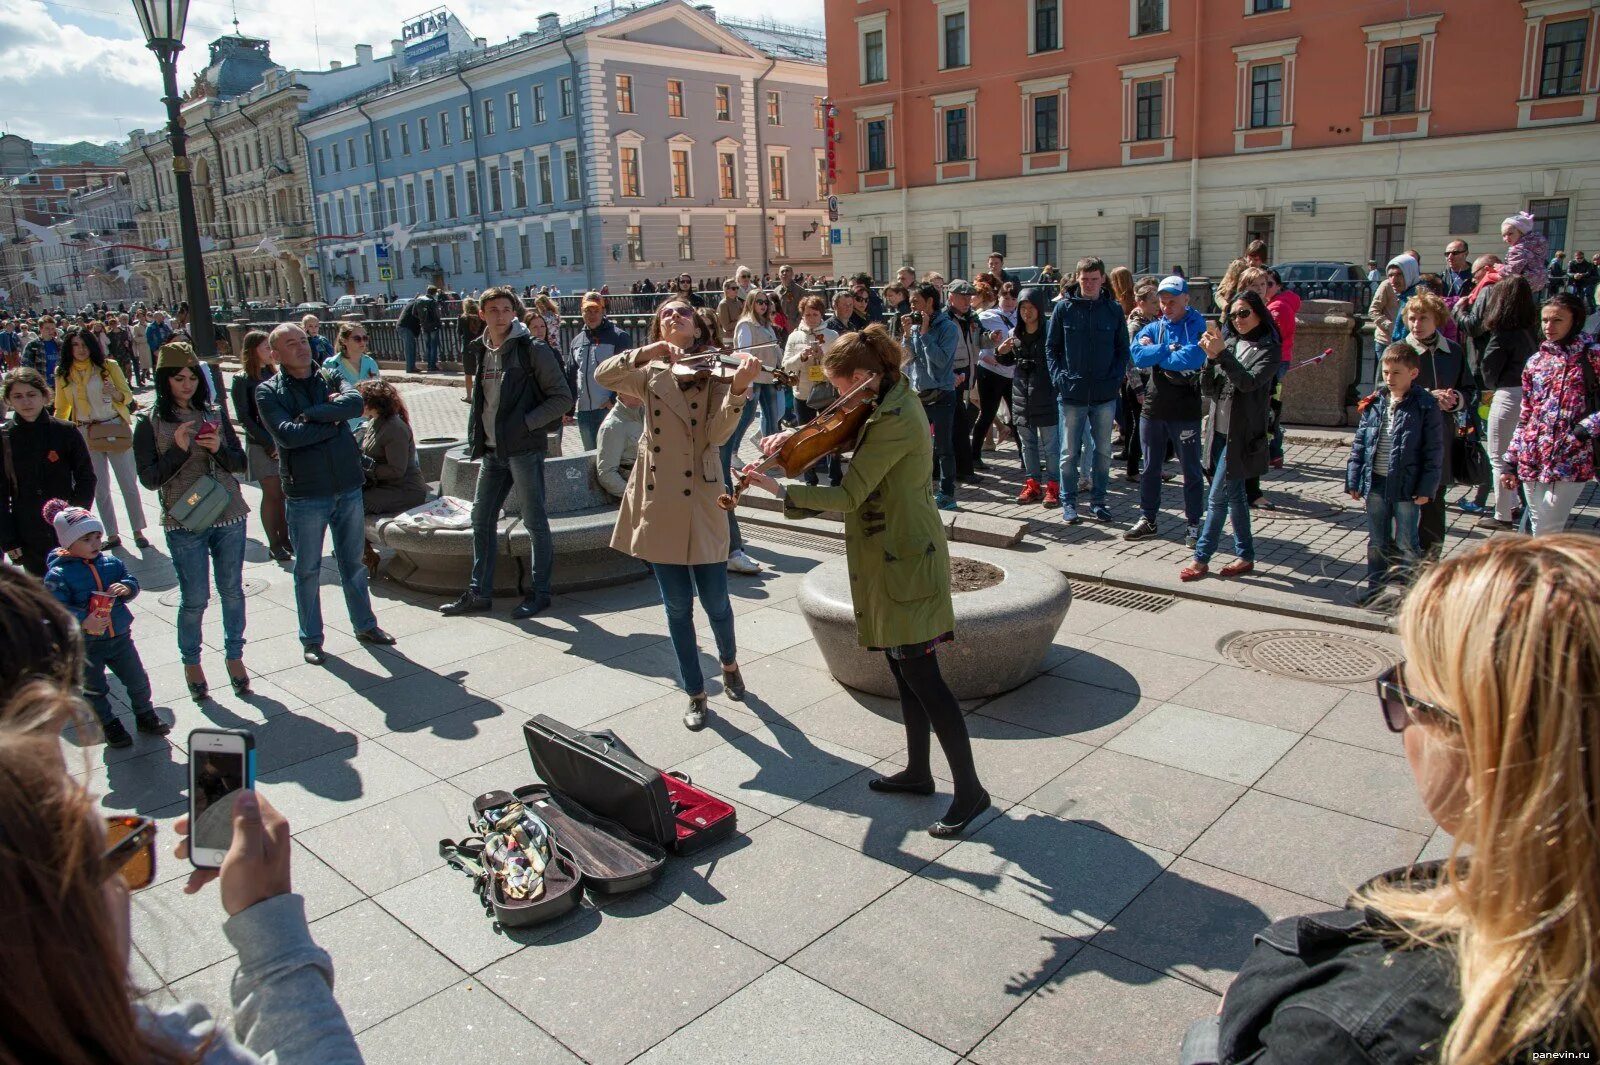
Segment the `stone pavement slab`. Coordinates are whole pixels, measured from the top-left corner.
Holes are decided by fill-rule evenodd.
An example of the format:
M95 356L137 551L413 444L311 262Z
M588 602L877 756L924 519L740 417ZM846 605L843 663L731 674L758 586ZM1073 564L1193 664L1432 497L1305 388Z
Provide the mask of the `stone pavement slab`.
M67 729L63 748L108 809L150 812L164 840L184 807L183 730L205 723L252 727L259 740L263 792L291 819L297 884L338 967L337 991L374 1062L483 1058L620 1065L635 1060L843 1061L1166 1062L1191 1019L1210 1013L1258 929L1273 918L1330 907L1365 878L1451 844L1420 814L1398 740L1382 728L1369 684L1315 684L1242 669L1218 650L1227 634L1289 628L1353 631L1263 610L1246 599L1220 604L1181 598L1156 614L1078 599L1061 626L1041 677L1003 696L966 705L976 764L996 803L961 841L935 840L924 831L949 803L948 769L935 753L936 796L879 796L865 782L901 767L905 738L893 703L845 691L829 676L793 600L804 572L837 548L766 540L751 526L751 550L769 569L732 585L748 699L724 696L708 639L701 646L716 713L703 732L683 730L676 667L653 582L563 596L539 619L438 617L440 598L373 583L379 621L403 635L398 648L375 650L352 640L332 565L323 568L329 666L305 666L290 622L291 576L251 547L248 662L258 695L193 704L175 667L173 612L150 595L136 603L140 645L160 680L174 735L111 753ZM682 770L738 806L741 835L702 855L672 860L654 888L528 931L500 932L483 914L466 877L438 860L437 839L462 836L472 795L534 781L520 723L541 711L580 727L611 727L651 763ZM156 1001L198 995L224 1018L234 966L214 888L183 896L184 865L163 855L156 886L134 900L135 979ZM1082 543L1053 542L1047 529L1023 549L1103 555L1101 567L1170 567L1173 544L1124 545L1105 529L1081 531ZM1292 554L1342 552L1301 517L1304 545L1265 528L1267 587L1282 582ZM161 547L125 553L155 591L174 586ZM222 680L217 610L203 628L207 669ZM1393 636L1367 629L1360 636L1395 651Z

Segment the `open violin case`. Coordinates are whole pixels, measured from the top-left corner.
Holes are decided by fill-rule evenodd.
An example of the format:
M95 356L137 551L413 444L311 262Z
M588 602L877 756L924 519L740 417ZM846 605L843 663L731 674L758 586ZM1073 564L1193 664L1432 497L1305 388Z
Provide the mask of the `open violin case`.
M574 805L605 821L614 822L635 837L673 854L690 854L732 835L737 829L736 808L698 788L683 774L667 774L640 761L613 732L581 732L540 714L525 722L524 735L534 768L551 793L570 806Z

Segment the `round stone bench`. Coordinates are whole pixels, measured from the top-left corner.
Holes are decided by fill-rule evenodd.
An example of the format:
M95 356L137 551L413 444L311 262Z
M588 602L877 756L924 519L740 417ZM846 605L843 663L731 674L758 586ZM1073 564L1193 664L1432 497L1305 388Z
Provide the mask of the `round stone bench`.
M1071 604L1071 591L1066 577L1057 570L1016 552L964 543L950 545L951 554L997 567L1005 576L998 585L954 594L955 640L938 649L941 674L959 700L989 697L1019 686L1038 675L1047 652ZM846 558L838 557L815 567L804 578L796 600L833 677L848 687L890 698L898 698L898 689L882 652L869 651L859 645Z
M599 485L594 475L595 451L568 456L548 457L544 463L546 507L555 553L553 587L558 593L630 582L647 576L650 570L642 563L609 547L619 505ZM369 536L395 552L386 565L387 576L404 586L434 594L458 595L469 586L473 555L472 529L425 528L387 518L368 519ZM497 529L496 595L527 594L531 589L531 538L520 517L521 495L513 488L507 497ZM445 452L440 475L441 494L468 501L473 498L481 463L467 458L467 446L461 443Z

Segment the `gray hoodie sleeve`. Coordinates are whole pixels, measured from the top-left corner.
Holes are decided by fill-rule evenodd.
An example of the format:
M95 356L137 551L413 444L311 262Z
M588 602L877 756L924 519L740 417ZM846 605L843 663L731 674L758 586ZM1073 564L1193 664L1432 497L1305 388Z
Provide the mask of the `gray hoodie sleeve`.
M347 1021L334 998L331 957L312 940L306 921L303 897L289 893L264 900L232 917L224 925L224 933L238 952L239 967L232 981L231 997L235 1015L234 1036L218 1028L203 1005L191 1001L146 1015L145 1023L183 1045L197 1045L209 1035L212 1041L203 1060L206 1065L361 1065L362 1059Z

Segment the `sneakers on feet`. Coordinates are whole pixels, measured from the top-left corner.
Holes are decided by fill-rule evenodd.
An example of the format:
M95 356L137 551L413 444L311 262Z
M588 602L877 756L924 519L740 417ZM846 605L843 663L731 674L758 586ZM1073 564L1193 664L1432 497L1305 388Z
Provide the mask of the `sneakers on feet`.
M166 735L170 733L172 726L163 720L152 710L135 714L135 721L137 730L144 733L159 735Z
M750 557L742 550L737 550L730 554L727 561L727 569L731 572L746 575L753 575L763 572L760 563Z
M1185 545L1192 548L1197 544L1200 530L1199 523L1193 523L1188 525L1185 537Z
M133 745L133 739L119 719L114 719L103 726L104 741L109 748L126 748Z
M1152 538L1158 535L1158 531L1156 523L1147 517L1142 516L1123 536L1123 540L1136 541Z
M686 728L691 731L701 731L706 725L709 714L706 695L702 693L690 697L689 706L683 717L683 722Z
M954 497L941 494L936 495L936 496L936 504L938 509L944 511L955 511L959 509Z
M1108 506L1104 504L1096 505L1091 508L1091 514L1097 521L1110 523L1112 520L1112 514Z
M1066 524L1073 525L1077 524L1081 521L1076 505L1065 503L1062 506L1062 511L1063 519Z

